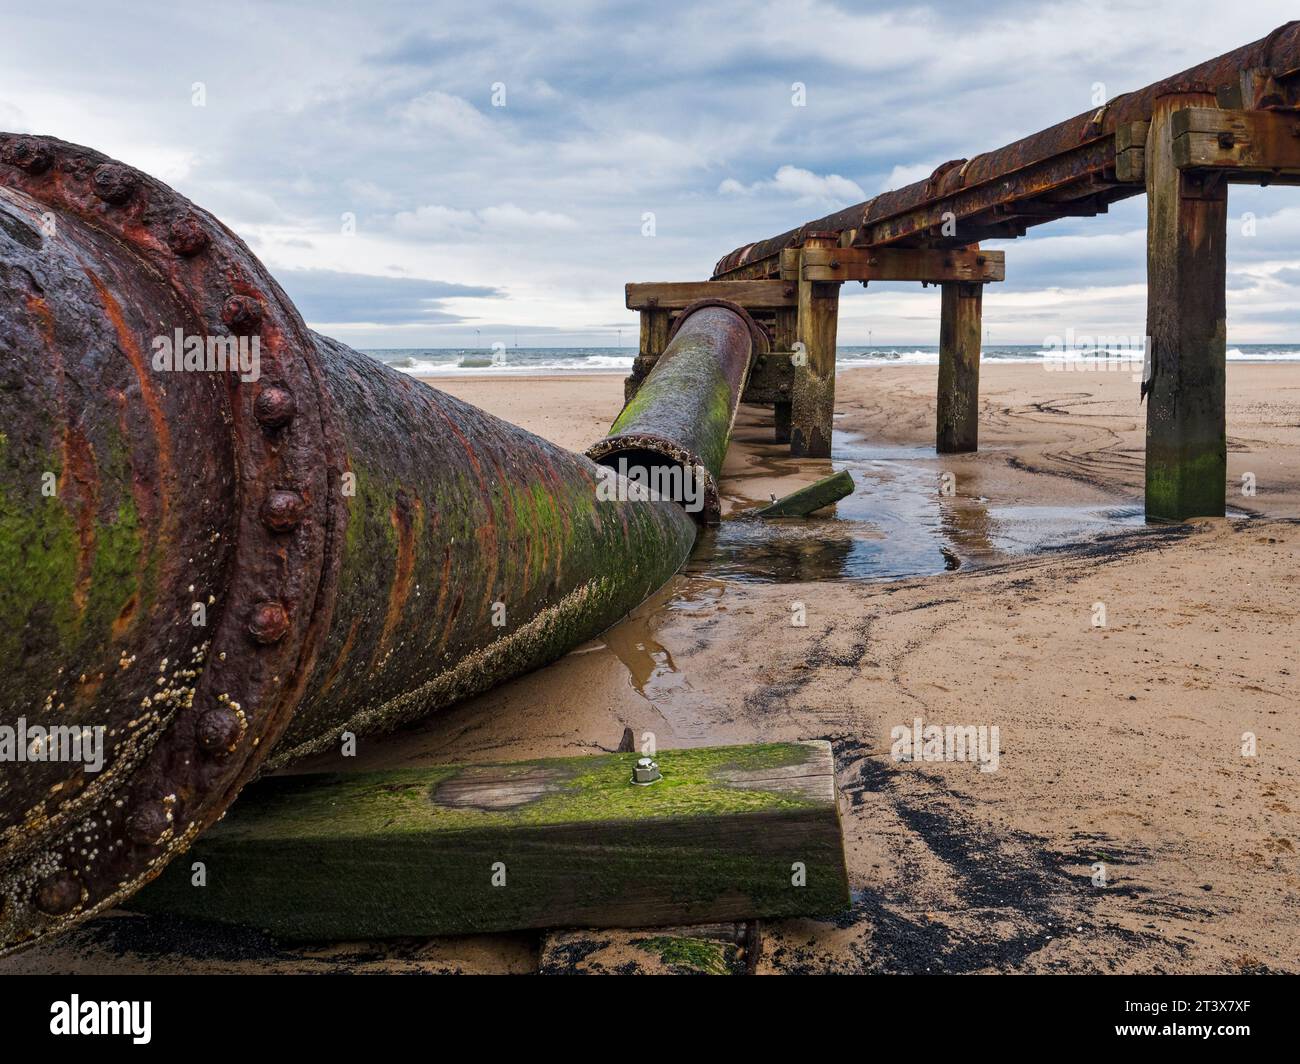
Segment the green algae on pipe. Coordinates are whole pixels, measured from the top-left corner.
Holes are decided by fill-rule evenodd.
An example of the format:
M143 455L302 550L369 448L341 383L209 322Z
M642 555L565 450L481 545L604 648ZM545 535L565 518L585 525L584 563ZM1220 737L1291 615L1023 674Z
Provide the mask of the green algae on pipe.
M753 353L766 350L766 336L742 308L721 300L705 300L684 309L677 320L673 337L636 393L631 397L605 437L586 450L589 457L678 502L701 523L716 524L720 516L718 482Z
M385 730L475 694L505 679L547 663L620 620L675 573L694 544L695 525L671 502L602 500L599 471L592 462L378 363L336 341L318 335L313 338L342 433L341 470L352 475L355 495L343 496L348 531L342 546L334 620L321 645L307 691L270 761L276 765L338 744L340 733Z

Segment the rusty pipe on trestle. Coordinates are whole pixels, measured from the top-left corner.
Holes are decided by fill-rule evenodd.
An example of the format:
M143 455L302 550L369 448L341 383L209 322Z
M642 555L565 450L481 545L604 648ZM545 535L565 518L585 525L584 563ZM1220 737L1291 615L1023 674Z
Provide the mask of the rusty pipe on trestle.
M768 352L768 337L743 308L723 299L706 299L685 307L675 321L667 346L611 427L609 434L588 448L587 455L598 463L624 473L629 479L682 503L701 523L714 524L721 518L718 484L734 421L754 356Z
M673 502L600 499L600 467L312 332L262 265L227 228L156 180L93 152L48 138L0 134L0 667L0 951L31 941L124 900L213 822L258 769L334 744L344 729L359 733L398 725L552 660L619 619L674 574L693 544L696 525Z
M734 249L717 262L712 277L764 276L777 271L780 251L800 246L810 232L852 233L856 246L878 246L906 239L936 239L942 234L944 221L959 223L1042 193L1052 193L1083 178L1101 184L1114 175L1116 131L1129 123L1150 121L1157 100L1172 94L1205 93L1221 98L1224 107L1292 110L1300 104L1300 20L1283 24L1263 38L1137 90L1121 94L1104 104L998 149L942 164L927 178L809 222L787 232ZM1115 192L1116 197L1143 191L1140 184ZM958 232L953 243L972 243L981 237L968 238ZM974 195L982 187L987 194Z

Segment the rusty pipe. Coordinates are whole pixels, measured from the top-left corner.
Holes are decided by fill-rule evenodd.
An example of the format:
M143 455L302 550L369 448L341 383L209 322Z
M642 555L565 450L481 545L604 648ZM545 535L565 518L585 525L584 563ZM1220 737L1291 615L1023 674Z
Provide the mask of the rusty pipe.
M718 483L730 436L753 356L767 351L767 336L744 309L728 301L708 298L684 308L675 321L669 342L636 393L631 397L606 436L587 449L587 456L600 464L624 472L631 479L683 504L701 524L716 524L721 516Z
M672 502L601 499L599 466L311 332L263 266L227 228L161 183L96 153L49 138L0 134L0 667L0 950L13 949L111 906L133 893L211 824L259 769L333 744L345 729L359 734L392 727L545 663L617 621L675 573L694 542L695 524Z
M737 248L718 261L712 275L716 278L735 274L778 256L783 249L799 246L810 231L857 232L856 244L886 243L913 234L913 227L889 224L904 215L932 206L924 221L936 224L956 194L979 186L1002 183L996 202L1010 202L1037 191L1030 185L1021 186L1016 179L1021 171L1060 159L1064 163L1041 179L1058 185L1071 178L1094 173L1101 177L1107 163L1113 166L1113 137L1117 128L1128 123L1149 121L1157 98L1196 91L1232 97L1241 91L1242 74L1251 73L1256 84L1273 86L1258 102L1260 106L1294 106L1298 101L1297 77L1300 73L1300 20L1281 25L1266 37L1143 88L1120 96L1106 104L991 152L943 164L930 177L812 221L777 236ZM952 212L960 221L964 212Z

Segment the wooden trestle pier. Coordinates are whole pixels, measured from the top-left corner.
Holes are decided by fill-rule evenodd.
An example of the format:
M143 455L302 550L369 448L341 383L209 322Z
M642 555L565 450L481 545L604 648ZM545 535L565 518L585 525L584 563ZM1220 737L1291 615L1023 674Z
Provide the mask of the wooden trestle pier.
M943 164L927 179L731 252L718 263L709 282L627 284L627 306L641 315L640 350L625 388L630 399L666 347L675 314L701 300L722 299L746 309L770 337L770 351L756 356L741 401L773 405L775 437L799 456L830 457L839 290L844 281L914 281L942 287L936 449L940 453L974 451L978 443L978 392L983 285L1005 279L1004 252L980 249L979 241L1022 237L1030 227L1058 219L1104 214L1110 203L1145 192L1148 204L1148 356L1140 393L1147 401L1146 513L1155 520L1224 515L1227 473L1225 407L1227 185L1300 184L1300 22L1290 22L1258 41L993 152Z

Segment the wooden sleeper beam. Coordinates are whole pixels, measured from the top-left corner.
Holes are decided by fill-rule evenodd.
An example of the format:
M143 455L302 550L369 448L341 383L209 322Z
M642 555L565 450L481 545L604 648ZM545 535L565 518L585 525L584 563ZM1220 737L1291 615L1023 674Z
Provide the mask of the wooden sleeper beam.
M511 763L269 778L248 786L225 819L199 837L188 853L132 899L131 907L265 929L280 938L321 940L450 934L548 927L640 927L799 915L827 915L847 908L849 899L831 750L825 741L661 751L655 756L662 778L644 787L631 783L637 753ZM196 864L201 864L207 885L195 886Z
M748 309L776 309L797 307L798 299L795 282L799 281L802 255L802 279L817 281L915 281L929 283L957 282L978 283L1002 281L1005 276L1005 253L972 249L805 247L782 255L781 279L738 280L694 282L643 282L626 284L626 307L644 312L680 310L702 299L722 298Z

